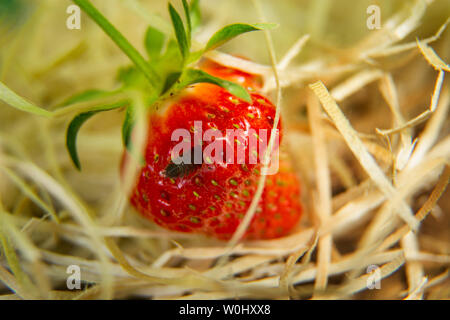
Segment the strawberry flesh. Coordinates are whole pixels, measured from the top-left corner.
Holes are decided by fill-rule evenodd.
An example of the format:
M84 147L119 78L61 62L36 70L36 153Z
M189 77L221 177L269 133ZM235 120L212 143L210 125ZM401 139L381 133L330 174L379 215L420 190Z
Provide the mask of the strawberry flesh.
M249 147L250 135L249 129L266 129L268 142L275 115L275 108L269 100L259 93L251 92L251 103L237 98L221 87L205 83L201 83L182 90L177 96L164 103L159 110L149 116L149 126L148 139L145 152L145 164L141 169L137 182L130 199L133 206L145 217L168 229L182 232L199 233L222 239L228 239L232 236L248 209L256 190L262 165L249 163L249 158L252 151ZM300 192L299 183L287 160L281 160L278 174L267 176L266 184L256 213L245 235L246 239L266 239L280 237L290 232L296 225L301 215ZM191 144L193 150L197 145L195 139L199 129L195 125L194 121L201 121L203 133L210 128L226 136L226 129L242 129L235 142L225 139L223 146L226 151L226 143L231 144L234 151L234 158L228 158L232 163L213 163L203 160L201 164L178 166L173 165L172 150L180 141L171 141L172 132L177 129L187 129L193 138ZM204 70L222 78L235 80L255 87L257 77L240 71L223 67L214 63L203 65ZM246 160L245 164L238 164L237 149L240 142L245 148ZM212 142L203 141L202 152Z

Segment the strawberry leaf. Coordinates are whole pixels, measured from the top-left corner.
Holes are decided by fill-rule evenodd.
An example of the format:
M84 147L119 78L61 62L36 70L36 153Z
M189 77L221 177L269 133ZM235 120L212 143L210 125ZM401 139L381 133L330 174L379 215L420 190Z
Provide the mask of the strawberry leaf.
M190 6L190 15L191 25L192 31L195 31L201 24L201 13L199 4L199 0L192 0Z
M191 52L188 59L186 63L186 65L189 65L196 62L201 58L204 53L204 50L200 50L192 52Z
M125 118L122 127L122 137L123 143L126 148L130 150L131 146L130 141L131 132L134 125L134 115L133 108L130 107L126 109L126 111Z
M186 0L182 0L184 10L186 19L186 26L187 24L186 33L187 37L188 47L190 47L191 43L191 29L192 31L191 22L190 11L189 6Z
M118 79L122 84L120 91L125 92L133 91L138 90L145 96L147 100L151 101L157 98L162 87L163 82L158 83L157 92L155 92L146 80L145 75L138 69L133 66L128 66L130 67L120 68L118 75Z
M163 94L167 92L169 89L173 87L176 82L180 77L181 76L181 72L174 72L170 74L169 74L166 79L163 91L162 90Z
M136 150L133 150L133 144L131 140L131 136L135 123L135 113L133 107L127 107L124 122L122 128L122 137L123 143L125 147L130 153L141 165L145 165L145 160L142 154L140 154L136 153Z
M188 58L189 52L189 45L185 29L182 21L180 16L173 6L169 3L169 11L174 29L179 48L179 49L184 60Z
M272 29L278 26L276 25L278 24L270 23L246 24L237 23L239 24L234 24L226 26L220 30L215 33L209 40L206 46L205 51L211 50L216 48L224 44L224 43L241 34L253 31L268 29Z
M33 104L27 100L17 94L10 89L0 81L0 100L13 107L26 112L46 117L52 117L52 113Z
M77 136L80 129L83 124L94 115L100 112L104 111L108 111L119 108L124 106L124 102L122 101L117 103L116 103L99 107L87 112L84 112L74 117L70 123L67 129L66 136L66 146L68 150L70 156L74 164L78 170L81 170L81 167L76 147Z
M156 60L160 57L162 49L164 45L165 40L165 36L162 32L157 29L150 26L147 30L145 36L145 47L150 60Z
M183 58L178 47L177 41L174 39L170 39L167 44L166 49L160 60L157 62L156 67L161 74L161 77L164 79L169 74L177 71L181 71L183 67Z
M183 74L180 80L179 87L183 88L189 85L197 83L211 83L219 86L225 89L233 95L246 101L251 103L251 97L247 91L243 87L236 83L218 78L211 75L201 70L195 69L187 69Z
M126 66L128 67L123 67L119 69L118 73L117 78L122 84L123 88L136 87L140 86L144 78L143 74L137 69L133 66Z

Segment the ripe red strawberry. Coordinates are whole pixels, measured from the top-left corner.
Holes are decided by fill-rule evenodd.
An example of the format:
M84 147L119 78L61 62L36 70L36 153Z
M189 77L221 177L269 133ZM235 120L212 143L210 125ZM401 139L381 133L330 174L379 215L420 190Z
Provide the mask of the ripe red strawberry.
M270 134L276 109L268 99L258 93L251 93L252 103L248 103L232 95L227 91L215 85L202 83L183 90L175 97L165 103L156 114L151 114L145 157L145 165L141 170L137 183L131 195L131 203L141 214L166 228L179 231L200 233L224 239L230 238L245 214L256 190L261 164L250 164L247 157L245 165L236 163L237 143L233 143L235 160L232 164L203 163L198 165L174 166L171 156L171 151L180 141L171 141L172 131L182 128L195 132L194 121L202 121L203 130L214 128L225 134L226 129L235 129L240 128L245 130L238 140L248 147L249 137L248 129L267 129ZM301 208L299 201L300 185L284 160L277 175L267 176L267 182L259 207L246 235L246 238L272 238L284 235L293 228L300 218ZM206 71L216 70L215 75L224 74L223 78L232 79L237 76L250 84L254 81L255 76L209 64L205 66ZM203 150L209 144L204 141Z

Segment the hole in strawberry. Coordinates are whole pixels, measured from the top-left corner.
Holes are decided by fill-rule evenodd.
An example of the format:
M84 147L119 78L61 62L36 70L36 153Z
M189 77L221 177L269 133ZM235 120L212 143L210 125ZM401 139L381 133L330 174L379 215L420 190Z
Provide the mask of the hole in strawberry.
M195 163L195 154L200 152L200 161L203 161L201 156L202 152L202 146L197 146L192 148L186 156L184 154L177 158L174 162L172 159L165 169L163 173L166 177L173 178L177 178L186 176L198 169L203 164L199 163Z
M163 217L167 217L171 214L169 212L163 209L162 208L160 212Z
M161 191L160 195L162 196L160 197L166 200L170 200L170 195L165 191Z

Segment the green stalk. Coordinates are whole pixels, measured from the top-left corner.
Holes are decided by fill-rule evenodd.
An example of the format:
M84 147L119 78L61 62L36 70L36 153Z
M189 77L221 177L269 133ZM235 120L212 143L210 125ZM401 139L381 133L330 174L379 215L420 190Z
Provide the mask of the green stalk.
M142 56L128 41L100 12L93 6L89 0L71 0L76 4L98 24L104 31L116 44L131 60L136 66L146 77L149 81L153 88L157 89L160 78L156 72L147 62Z

